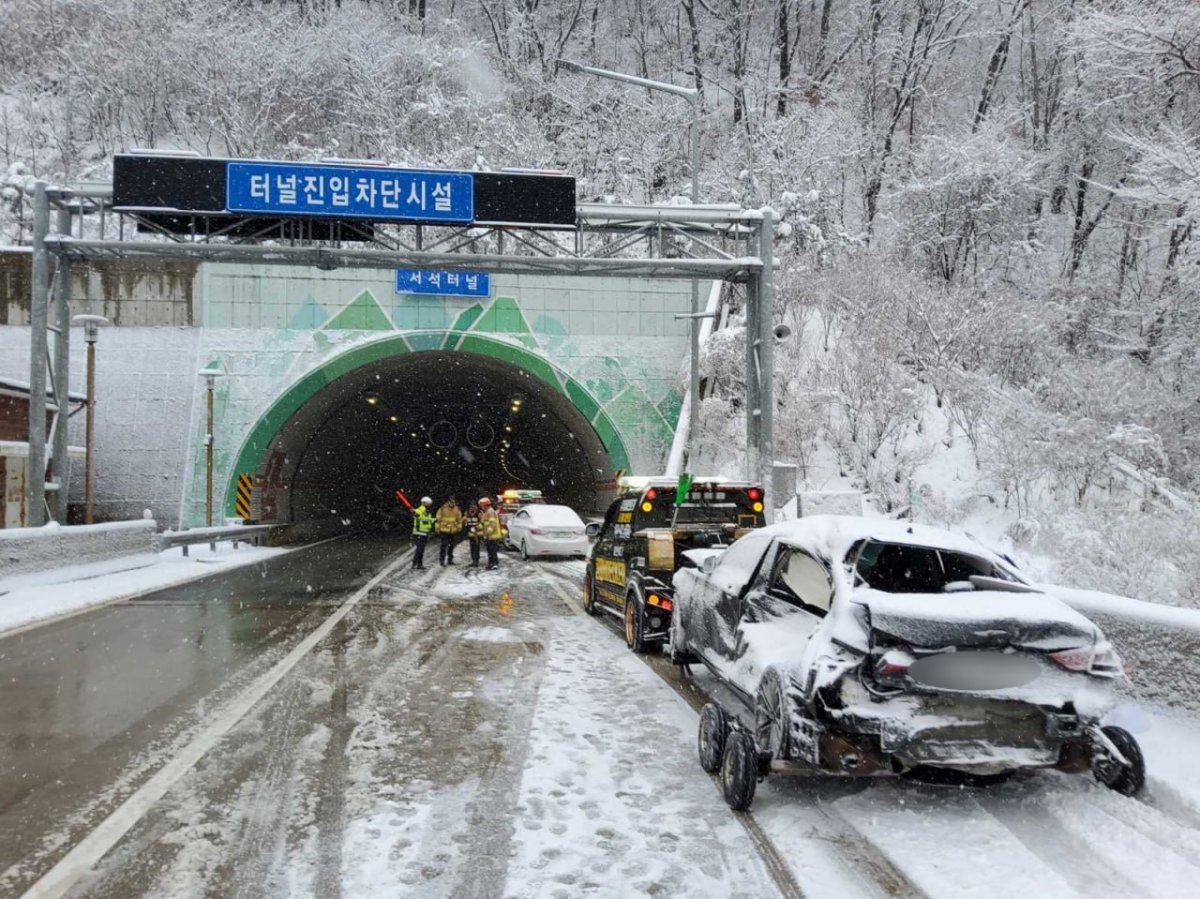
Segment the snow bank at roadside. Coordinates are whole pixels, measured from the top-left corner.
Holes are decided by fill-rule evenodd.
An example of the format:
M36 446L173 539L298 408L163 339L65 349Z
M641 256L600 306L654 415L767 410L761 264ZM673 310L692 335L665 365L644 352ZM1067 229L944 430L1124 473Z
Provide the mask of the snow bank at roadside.
M156 525L152 518L92 525L64 526L52 523L42 527L0 530L0 597L23 588L50 583L60 583L153 565L157 558L157 548L154 541ZM0 607L8 601L0 598Z
M1175 607L1096 591L1043 585L1045 589L1086 614L1102 614L1192 632L1200 636L1200 610Z
M229 544L221 542L214 553L206 547L185 558L181 548L170 549L153 558L147 566L64 583L56 578L65 568L45 573L45 580L15 590L0 597L0 634L76 613L89 608L190 581L211 574L218 569L227 569L255 563L292 550L283 548L271 548L242 545L235 549Z

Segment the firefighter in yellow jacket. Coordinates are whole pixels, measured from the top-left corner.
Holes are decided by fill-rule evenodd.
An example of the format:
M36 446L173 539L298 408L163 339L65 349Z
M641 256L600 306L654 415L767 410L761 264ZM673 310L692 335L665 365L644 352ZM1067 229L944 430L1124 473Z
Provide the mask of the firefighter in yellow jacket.
M427 496L421 499L420 504L413 509L412 543L414 547L413 570L424 570L423 562L424 550L430 534L434 528L434 517L431 513L432 499Z
M498 568L498 551L503 532L498 516L489 498L485 497L479 500L478 504L480 511L478 530L481 537L484 541L487 554L487 561L486 570L492 570Z
M439 552L441 566L454 565L453 552L455 543L463 525L463 516L454 498L449 498L439 509L436 516L435 529L441 539Z

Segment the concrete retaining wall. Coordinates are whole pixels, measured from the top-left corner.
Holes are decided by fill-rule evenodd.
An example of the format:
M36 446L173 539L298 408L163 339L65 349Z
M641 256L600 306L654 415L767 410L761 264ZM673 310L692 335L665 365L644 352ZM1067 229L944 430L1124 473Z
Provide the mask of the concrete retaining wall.
M1186 709L1200 713L1200 610L1184 609L1094 592L1047 587L1056 595L1100 626L1122 657L1128 675L1121 692L1140 700L1162 706Z
M0 595L24 587L66 582L155 564L158 557L155 541L156 523L151 519L84 526L66 526L50 525L38 528L0 530Z

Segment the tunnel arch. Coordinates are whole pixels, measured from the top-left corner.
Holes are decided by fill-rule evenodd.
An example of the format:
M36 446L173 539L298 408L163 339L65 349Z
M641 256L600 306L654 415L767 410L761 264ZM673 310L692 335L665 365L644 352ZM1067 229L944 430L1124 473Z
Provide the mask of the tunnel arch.
M535 351L508 340L450 330L431 330L396 334L357 345L319 365L289 386L254 423L238 452L226 492L227 514L234 514L238 473L256 474L264 520L303 521L326 514L347 524L376 523L388 516L380 508L396 510L391 489L381 491L382 483L407 491L453 493L462 498L511 486L535 487L582 510L592 510L616 473L629 468L629 455L620 432L588 389ZM518 396L523 401L513 422L504 422ZM391 451L379 450L384 438L396 440ZM405 464L415 477L403 478ZM439 446L426 445L433 433Z

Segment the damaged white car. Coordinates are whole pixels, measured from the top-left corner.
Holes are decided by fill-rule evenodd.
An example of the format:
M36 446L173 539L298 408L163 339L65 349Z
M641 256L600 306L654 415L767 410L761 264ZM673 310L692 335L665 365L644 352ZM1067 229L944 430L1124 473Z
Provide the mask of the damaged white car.
M986 779L1033 767L1088 772L1112 789L1131 796L1142 788L1145 772L1141 749L1128 731L1100 723L1112 704L1114 682L1123 675L1119 657L1096 625L1058 599L1023 582L1009 562L966 537L923 526L857 517L819 516L763 528L742 538L728 549L676 574L670 651L678 664L702 662L740 699L741 710L708 703L700 714L699 755L704 770L720 774L726 801L737 810L751 805L757 781L771 772L851 775L937 774Z

